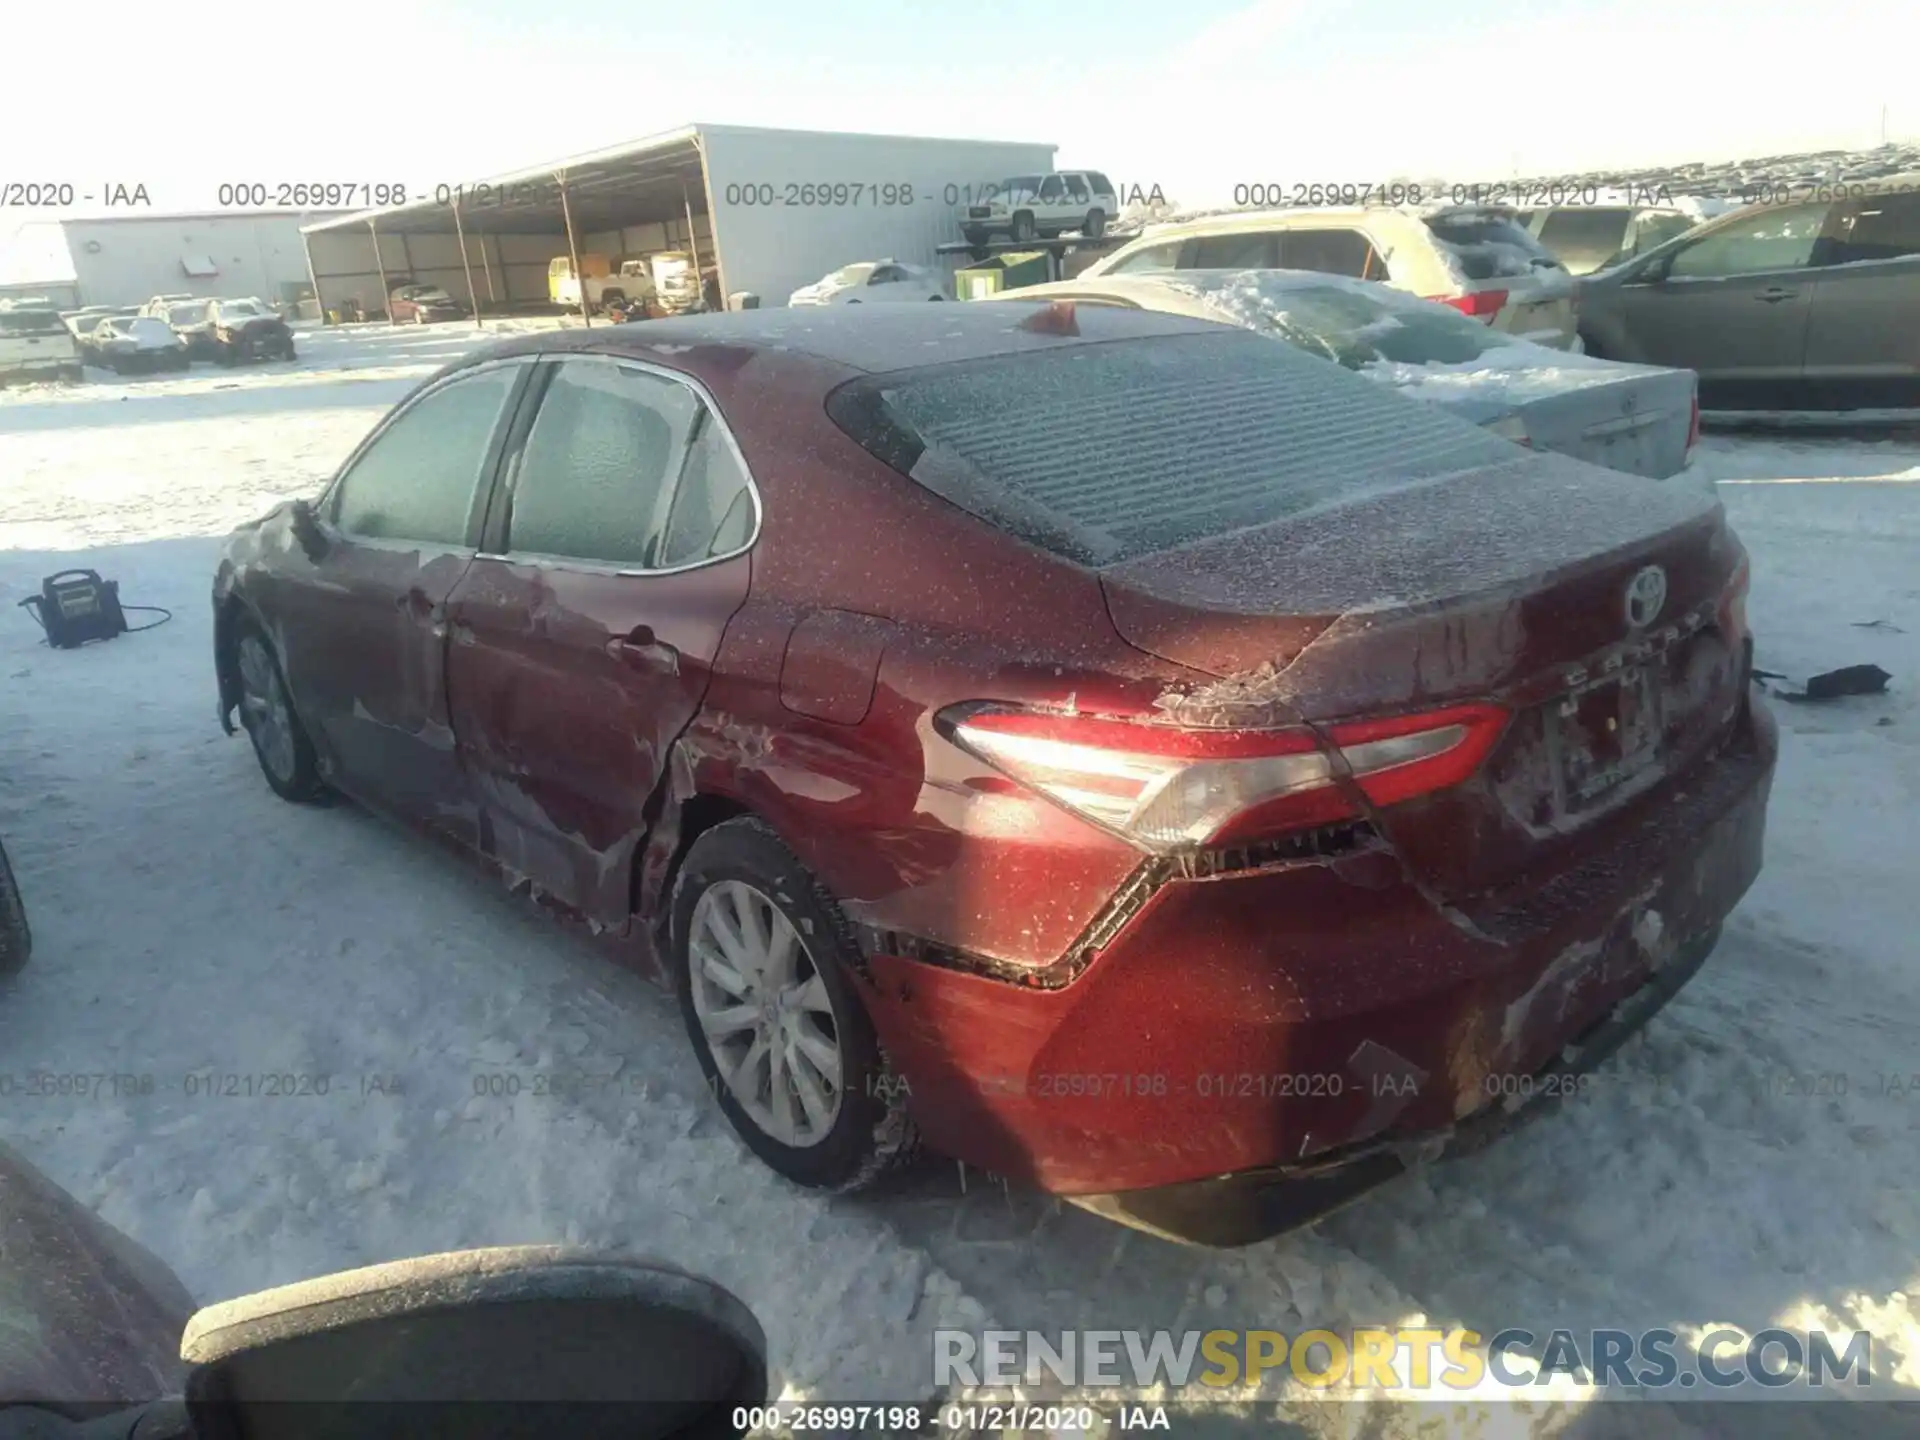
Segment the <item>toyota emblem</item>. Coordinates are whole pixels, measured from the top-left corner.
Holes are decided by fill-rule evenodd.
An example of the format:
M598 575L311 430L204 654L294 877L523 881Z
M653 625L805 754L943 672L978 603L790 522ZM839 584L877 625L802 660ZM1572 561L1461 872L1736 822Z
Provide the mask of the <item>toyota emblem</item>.
M1630 627L1637 630L1652 624L1662 611L1667 597L1668 585L1665 570L1657 565L1650 565L1636 572L1625 590L1625 616Z

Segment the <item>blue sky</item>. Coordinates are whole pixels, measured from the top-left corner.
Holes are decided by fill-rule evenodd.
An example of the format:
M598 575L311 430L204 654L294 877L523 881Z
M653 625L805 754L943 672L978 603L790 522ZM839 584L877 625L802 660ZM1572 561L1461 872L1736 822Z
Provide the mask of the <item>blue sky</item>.
M1225 199L1236 182L1363 181L1440 172L1467 180L1635 163L1876 143L1884 103L1895 138L1920 136L1920 103L1911 57L1920 51L1920 4L1903 0L1473 0L1448 6L1395 0L977 0L951 7L886 0L698 0L698 4L566 4L548 0L332 0L309 7L249 0L196 0L186 7L124 0L80 9L36 3L8 8L9 85L0 91L0 178L146 185L157 209L208 208L222 181L398 181L415 187L485 175L660 131L690 120L1058 142L1061 165L1091 165L1191 204ZM102 102L97 67L70 61L106 33L117 53L158 58L127 69L129 98L154 81L158 103ZM75 76L90 76L88 105L75 103Z

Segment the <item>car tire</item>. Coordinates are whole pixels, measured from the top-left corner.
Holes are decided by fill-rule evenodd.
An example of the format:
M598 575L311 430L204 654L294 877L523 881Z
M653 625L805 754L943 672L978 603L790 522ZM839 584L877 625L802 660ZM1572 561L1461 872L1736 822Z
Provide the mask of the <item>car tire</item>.
M4 846L0 844L0 976L16 974L26 964L31 955L32 937L23 901Z
M1036 235L1036 229L1034 217L1030 212L1020 211L1013 215L1010 226L1010 238L1016 243L1032 241Z
M1587 356L1595 358L1606 358L1602 350L1589 333L1585 332L1578 332L1578 337L1582 345L1582 352Z
M1083 223L1082 232L1086 238L1097 239L1104 235L1106 219L1104 212L1096 207L1090 210Z
M292 704L278 657L260 626L250 620L240 626L235 643L235 666L240 678L240 717L268 785L282 798L295 803L314 801L324 792L314 748Z
M861 961L852 929L833 897L766 824L748 815L724 822L703 833L690 848L672 887L670 962L685 1026L711 1092L740 1138L768 1166L798 1185L839 1194L867 1189L913 1162L919 1137L906 1109L906 1088L893 1071L854 985ZM735 1078L740 1070L750 1071L748 1085ZM802 1096L810 1076L812 1103ZM757 1017L735 1024L752 1007Z
M935 294L927 297L930 302L938 302L943 301L945 297L941 295Z

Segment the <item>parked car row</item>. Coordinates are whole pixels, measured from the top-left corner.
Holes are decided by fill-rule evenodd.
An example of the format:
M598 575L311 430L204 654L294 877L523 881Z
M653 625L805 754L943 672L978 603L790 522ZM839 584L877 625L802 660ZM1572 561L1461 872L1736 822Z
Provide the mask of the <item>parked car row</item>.
M294 360L297 356L293 334L285 319L258 298L199 298L175 295L154 296L141 308L140 315L164 322L182 342L190 359L207 358L226 366L253 360Z

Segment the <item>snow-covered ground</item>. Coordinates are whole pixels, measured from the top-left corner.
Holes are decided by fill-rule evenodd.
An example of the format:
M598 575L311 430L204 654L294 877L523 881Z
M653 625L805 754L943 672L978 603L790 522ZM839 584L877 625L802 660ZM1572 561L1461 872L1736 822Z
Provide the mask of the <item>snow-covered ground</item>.
M30 1099L17 1082L0 1105L0 1134L171 1263L203 1302L383 1258L472 1245L557 1239L656 1252L727 1282L763 1317L779 1380L797 1394L895 1402L929 1393L931 1328L1303 1328L1427 1322L1498 1329L1819 1326L1872 1331L1883 1392L1920 1398L1920 964L1920 707L1920 442L1710 437L1702 456L1754 557L1753 617L1764 667L1796 674L1873 660L1896 676L1889 695L1775 709L1785 730L1764 874L1704 973L1608 1069L1592 1096L1480 1155L1395 1184L1309 1232L1234 1253L1177 1248L941 1166L898 1195L827 1201L786 1187L745 1154L712 1106L668 999L459 862L348 807L293 808L269 793L244 742L214 724L208 590L221 534L278 498L311 491L412 381L477 339L468 326L303 334L300 365L13 393L0 400L0 618L0 823L37 932L34 961L0 992L0 1072L153 1076L152 1093ZM50 572L82 564L118 580L125 601L172 608L172 624L74 653L50 652L14 604ZM190 1095L187 1076L330 1076L326 1095ZM1602 1433L1576 1396L1527 1432ZM570 1100L531 1094L540 1075L605 1077ZM1778 1411L1779 1433L1826 1433L1823 1405ZM1835 1075L1847 1093L1809 1098L1797 1079ZM1307 1405L1300 1423L1316 1433L1353 1432ZM1385 1435L1419 1419L1381 1412L1365 1432Z

